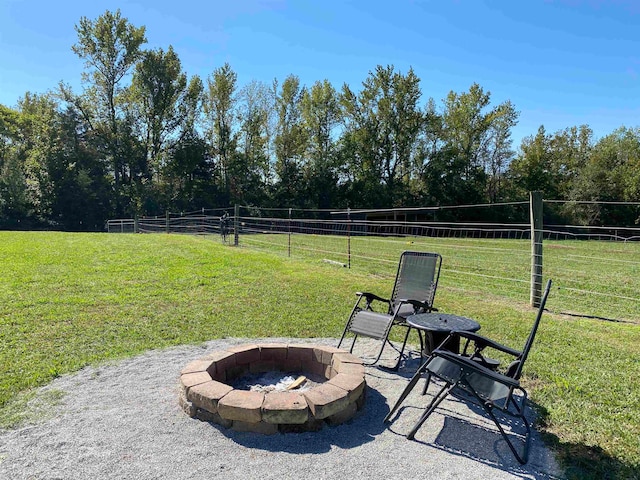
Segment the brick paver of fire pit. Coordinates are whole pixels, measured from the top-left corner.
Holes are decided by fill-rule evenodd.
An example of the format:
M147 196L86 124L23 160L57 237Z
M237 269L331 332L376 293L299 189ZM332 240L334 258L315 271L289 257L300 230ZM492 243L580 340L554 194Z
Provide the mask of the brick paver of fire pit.
M350 420L364 405L366 387L364 366L362 360L343 350L328 346L270 343L241 345L214 352L190 363L183 368L180 379L181 390L179 402L182 408L189 416L208 421L239 431L247 431L269 434L320 430L324 424L337 425ZM308 390L272 391L267 393L232 388L233 381L245 375L273 371L307 373L322 377L325 381Z

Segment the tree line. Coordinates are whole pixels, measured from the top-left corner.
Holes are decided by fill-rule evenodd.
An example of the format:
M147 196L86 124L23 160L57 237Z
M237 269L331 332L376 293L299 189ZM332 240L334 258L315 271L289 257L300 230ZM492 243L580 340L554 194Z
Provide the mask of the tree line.
M440 102L424 98L415 71L399 72L392 66L375 66L357 90L346 84L337 90L327 79L305 87L294 73L270 84L254 81L239 86L236 73L228 63L217 68L205 79L187 76L173 47L145 50L146 28L133 26L119 11L105 13L94 20L82 17L76 26L77 40L71 50L85 62L82 92L76 92L64 82L45 94L25 93L14 109L0 104L0 228L56 228L72 230L102 230L107 219L224 207L234 204L318 209L329 208L378 208L493 203L525 200L530 190L541 190L547 199L640 202L640 129L622 127L597 141L588 125L570 127L552 134L542 126L514 151L511 133L519 114L510 100L493 105L490 93L475 83L465 92L451 92ZM638 206L567 203L550 211L556 220L587 225L636 225L640 216ZM490 214L504 220L520 220L524 213L506 209ZM455 219L477 214L460 211L448 214Z

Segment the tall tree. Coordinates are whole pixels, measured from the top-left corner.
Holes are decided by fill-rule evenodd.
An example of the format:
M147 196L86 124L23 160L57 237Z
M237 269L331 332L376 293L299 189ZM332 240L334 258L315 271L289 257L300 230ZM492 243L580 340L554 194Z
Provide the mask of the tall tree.
M535 136L525 137L521 144L519 153L509 166L507 174L512 190L512 198L517 199L525 198L528 192L532 190L542 190L546 199L569 199L572 190L581 172L587 164L593 148L592 141L592 131L588 126L584 125L580 127L571 127L549 135L542 125Z
M306 154L307 160L304 171L305 183L308 189L307 199L310 203L309 207L320 208L327 208L331 207L337 196L338 168L335 141L335 129L341 119L341 111L338 94L331 84L326 80L322 82L317 82L308 90L304 90L301 99L301 115L306 131L307 142L306 147Z
M22 119L19 112L4 106L0 104L0 225L16 228L16 223L27 218L29 209L27 197L27 183L24 173L24 159L21 153L22 148L21 127Z
M218 177L222 190L230 195L234 188L229 172L230 165L233 161L237 143L237 137L235 129L236 105L237 75L227 62L222 67L215 69L212 75L207 80L207 87L204 98L204 111L207 125L207 135L210 141L212 153L218 172Z
M138 28L129 23L127 19L122 17L120 11L112 12L108 10L94 21L82 16L76 28L78 42L71 48L79 57L85 60L87 71L83 73L83 80L87 86L82 97L75 97L68 87L61 86L62 95L78 107L91 127L101 139L105 147L105 154L110 161L113 174L116 198L121 194L120 186L130 178L123 137L130 133L124 120L121 105L121 94L125 88L123 81L142 54L140 48L146 41L144 26Z
M274 96L268 85L256 81L252 81L241 89L238 96L238 115L240 122L240 128L238 140L238 150L237 173L239 192L244 203L253 204L265 203L267 194L267 188L273 177L271 167L270 148L274 127Z
M62 135L60 121L57 110L57 104L52 98L46 95L35 95L27 92L18 104L23 119L22 126L22 147L24 151L24 172L27 182L27 194L34 216L39 222L44 222L51 217L54 187L59 178L53 173L60 170L57 163L63 161L61 157L61 151L63 147L61 140Z
M218 186L211 181L213 167L210 161L209 149L206 140L194 129L189 131L177 142L171 147L167 165L164 170L166 203L166 208L171 210L190 211L202 208L213 208L218 206Z
M58 112L60 137L59 141L61 146L56 160L52 165L50 176L54 179L53 188L52 220L66 230L101 230L111 214L110 203L113 194L108 170L92 140L93 133L77 110L70 108Z
M158 176L162 166L162 153L168 148L167 141L171 136L175 136L183 121L179 107L179 103L187 88L187 77L181 70L181 64L171 45L166 53L161 49L145 51L140 61L136 64L131 87L132 98L141 127L140 132L143 136L143 141L150 166L150 174Z
M594 146L588 159L574 182L570 197L574 200L587 200L603 202L623 201L634 202L640 202L640 128L633 129L622 127L598 141ZM589 204L573 206L573 214L577 221L589 225L636 225L640 219L640 209L636 206L622 206L602 204Z
M363 88L357 95L345 84L342 91L341 101L345 118L345 141L355 147L354 156L351 167L356 173L356 184L359 191L363 185L369 202L375 206L397 205L406 199L410 180L414 173L414 155L424 120L424 116L418 105L421 94L419 79L411 68L406 75L394 71L394 66L377 66L375 71L371 72L363 84Z
M439 133L442 137L442 144L433 163L428 168L429 188L439 192L440 204L473 203L498 200L499 180L511 156L511 129L516 123L518 114L512 104L508 101L491 108L491 93L485 91L477 84L473 84L467 92L458 93L451 91L444 100Z
M494 203L504 199L505 193L502 189L502 182L504 174L509 164L515 153L512 149L511 129L517 124L518 113L513 105L509 100L495 107L488 120L489 126L487 134L485 166L485 170L489 175L487 185L487 201Z
M558 199L559 174L554 161L554 156L551 144L551 135L547 134L544 126L540 126L536 135L525 137L522 141L520 148L520 154L510 163L508 174L509 180L514 190L514 199L524 199L529 191L540 190L546 199Z
M20 165L25 184L24 196L29 208L29 218L33 224L75 230L96 229L101 227L107 218L110 192L104 166L86 138L86 127L73 109L61 111L54 96L27 93L18 103L21 120L19 126L21 140L19 150Z
M274 196L276 203L281 206L301 205L303 192L301 184L301 170L306 144L306 137L301 115L301 100L304 89L301 87L299 77L290 74L283 82L278 90L278 83L274 81L274 88L277 122L275 140L274 138L276 160L275 164L276 180Z
M558 172L558 198L563 199L569 198L573 185L578 178L580 172L587 164L593 149L593 132L589 126L582 125L578 127L574 126L555 132L550 139L550 146L554 154L554 164L553 169Z

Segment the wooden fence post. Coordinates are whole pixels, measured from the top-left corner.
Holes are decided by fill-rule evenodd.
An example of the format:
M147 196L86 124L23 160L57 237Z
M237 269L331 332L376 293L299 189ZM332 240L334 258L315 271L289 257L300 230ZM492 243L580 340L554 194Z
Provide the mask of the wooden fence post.
M170 233L170 212L168 211L166 211L166 218L165 231L167 234Z
M530 194L530 212L531 234L531 273L530 296L530 303L532 307L539 307L541 298L542 286L543 254L543 203L542 192L533 190Z

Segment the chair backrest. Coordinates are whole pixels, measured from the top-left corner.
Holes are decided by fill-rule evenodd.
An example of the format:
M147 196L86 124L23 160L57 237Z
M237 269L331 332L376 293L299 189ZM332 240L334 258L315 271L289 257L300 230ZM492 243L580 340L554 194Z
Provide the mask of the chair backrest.
M422 301L432 306L434 300L439 277L442 258L439 254L426 252L405 251L401 255L397 273L391 297L392 308L395 308L395 299L410 299Z
M537 332L538 328L545 306L551 287L552 282L550 278L547 283L541 300L536 318L521 354L515 371L512 378L519 379L521 375L523 366L527 358Z

